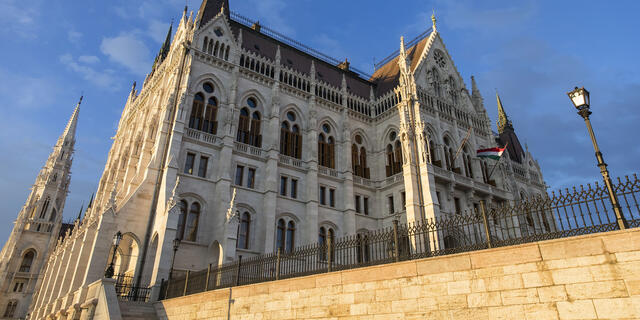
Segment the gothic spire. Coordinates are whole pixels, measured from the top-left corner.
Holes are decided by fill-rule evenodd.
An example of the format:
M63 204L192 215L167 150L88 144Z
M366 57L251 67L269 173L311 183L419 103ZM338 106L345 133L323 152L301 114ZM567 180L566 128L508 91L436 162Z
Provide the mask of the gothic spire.
M497 125L499 134L500 133L502 133L505 129L509 129L513 130L513 126L506 113L501 102L501 100L497 91L496 92L497 103L498 109L498 121Z
M75 138L75 134L80 108L82 102L83 96L81 96L72 115L65 128L65 129L59 138L56 146L62 146L65 141L69 141Z
M84 204L83 202L80 209L76 220L81 220L82 214L84 208Z
M477 110L484 110L483 102L483 98L477 86L474 76L471 76L472 88L472 90L471 99L474 106Z
M162 63L167 56L170 50L173 20L172 20L165 40L159 52L154 61L154 63L152 67L152 74L158 66Z

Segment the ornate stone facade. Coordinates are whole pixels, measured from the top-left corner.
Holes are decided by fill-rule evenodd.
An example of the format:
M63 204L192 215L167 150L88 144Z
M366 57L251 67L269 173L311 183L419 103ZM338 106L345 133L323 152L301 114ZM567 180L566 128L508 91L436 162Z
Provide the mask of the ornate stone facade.
M228 1L203 1L196 18L184 12L171 42L170 33L140 91L134 83L123 112L92 207L70 236L53 248L31 309L32 319L50 316L69 319L90 318L97 311L92 284L102 279L113 250L111 240L118 230L124 235L115 255L115 273L132 276L137 286L156 286L170 275L173 257L173 239L181 239L175 258L175 274L279 249L288 250L329 237L366 232L391 225L393 220L408 222L475 210L480 200L498 203L546 193L541 171L531 154L525 151L517 161L507 154L490 179L491 165L475 157L476 149L496 146L499 136L494 134L475 81L470 95L436 28L435 18L431 31L405 45L403 38L397 54L379 65L372 77L351 70L348 62L334 63L256 24L251 25L229 12ZM523 228L541 228L524 223Z

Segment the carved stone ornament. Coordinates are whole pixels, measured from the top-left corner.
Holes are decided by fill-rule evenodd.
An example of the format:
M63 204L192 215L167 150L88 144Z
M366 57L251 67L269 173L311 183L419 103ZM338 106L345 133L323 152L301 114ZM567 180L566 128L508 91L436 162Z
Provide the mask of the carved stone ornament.
M233 187L233 191L231 199L229 208L226 215L226 219L225 223L227 224L231 223L234 219L238 219L239 215L239 213L235 211L234 212L235 203L235 199L237 191L237 189Z

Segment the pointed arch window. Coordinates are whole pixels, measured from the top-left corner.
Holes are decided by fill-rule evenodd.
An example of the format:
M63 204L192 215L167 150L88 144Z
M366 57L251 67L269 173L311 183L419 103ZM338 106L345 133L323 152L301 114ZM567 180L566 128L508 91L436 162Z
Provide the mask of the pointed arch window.
M54 210L53 208L50 216L49 221L52 222L55 220L57 212L56 213L55 207Z
M296 114L292 111L287 111L285 119L281 122L280 141L280 153L284 155L299 159L301 159L302 139L300 127Z
M184 240L196 242L197 231L200 213L201 208L199 203L195 202L191 204L189 212L187 216L185 227L185 231Z
M352 165L353 173L358 176L368 179L370 178L370 173L369 169L367 165L367 156L366 149L363 144L362 136L356 135L354 138L354 142L352 145Z
M50 197L47 196L47 197L44 202L42 206L41 211L39 217L41 219L45 219L49 204L50 204Z
M396 132L392 131L388 136L389 142L386 148L386 160L387 158L386 173L387 177L394 175L402 171L402 163L403 159L401 143L399 140Z
M335 140L332 134L332 130L328 123L324 123L321 127L322 131L318 137L318 157L319 165L330 168L335 169Z
M199 92L194 96L193 103L189 120L189 128L202 131L211 134L217 134L217 122L218 100L213 94L214 92L214 87L212 83L206 81L201 88L204 92Z
M182 240L184 237L184 230L187 213L188 204L185 200L181 200L178 205L179 205L180 215L179 213L176 238Z
M4 315L3 317L8 318L13 318L17 307L17 303L19 303L15 300L12 300L7 303L7 304Z
M370 260L370 251L369 240L367 232L360 232L356 235L357 245L357 262L360 263L368 263Z
M243 143L251 145L255 147L261 147L261 142L262 138L261 134L261 115L259 111L255 110L258 106L257 100L252 97L249 97L246 102L247 107L243 107L240 112L237 134L237 141Z
M454 147L453 144L448 137L443 138L444 145L445 161L447 170L454 171L454 172L459 171L459 170L460 169L455 167L455 161L454 157L456 152ZM460 173L462 172L458 172L456 173Z
M286 227L286 223L283 219L279 219L277 225L276 244L276 248L282 250L284 250L285 240Z
M244 212L240 218L240 224L238 225L237 240L237 248L244 249L249 249L250 230L251 218L249 212Z
M472 159L470 155L469 148L465 145L463 152L463 162L465 173L467 177L473 178Z
M293 221L289 221L287 225L286 240L285 251L288 252L292 252L294 248L295 244L295 233L296 229L295 222Z
M19 272L29 273L31 270L32 265L35 258L35 251L33 250L28 250L23 256L23 257L19 270Z

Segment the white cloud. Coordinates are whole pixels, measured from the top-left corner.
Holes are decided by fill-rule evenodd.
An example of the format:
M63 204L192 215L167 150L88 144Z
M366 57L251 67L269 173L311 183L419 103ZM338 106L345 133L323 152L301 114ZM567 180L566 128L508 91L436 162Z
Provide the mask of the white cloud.
M79 42L83 35L82 33L74 30L69 30L67 33L68 40L72 43L76 44L79 43Z
M75 61L71 54L65 54L59 57L60 62L67 66L71 70L81 75L83 79L102 87L110 89L117 89L117 82L111 70L100 71L96 71L95 69L84 64L82 64L87 62ZM93 60L89 57L93 56L84 56L84 61L89 60Z
M91 55L87 56L88 55L83 55L78 57L78 61L87 64L94 64L100 62L100 59L96 56Z
M0 0L0 33L4 33L16 35L25 38L36 38L37 34L35 30L37 26L36 21L40 13L40 1Z
M135 32L123 33L118 36L110 38L103 38L100 48L103 53L108 56L111 60L124 66L134 73L139 75L143 75L148 71L150 65L149 50L143 41L136 37Z

